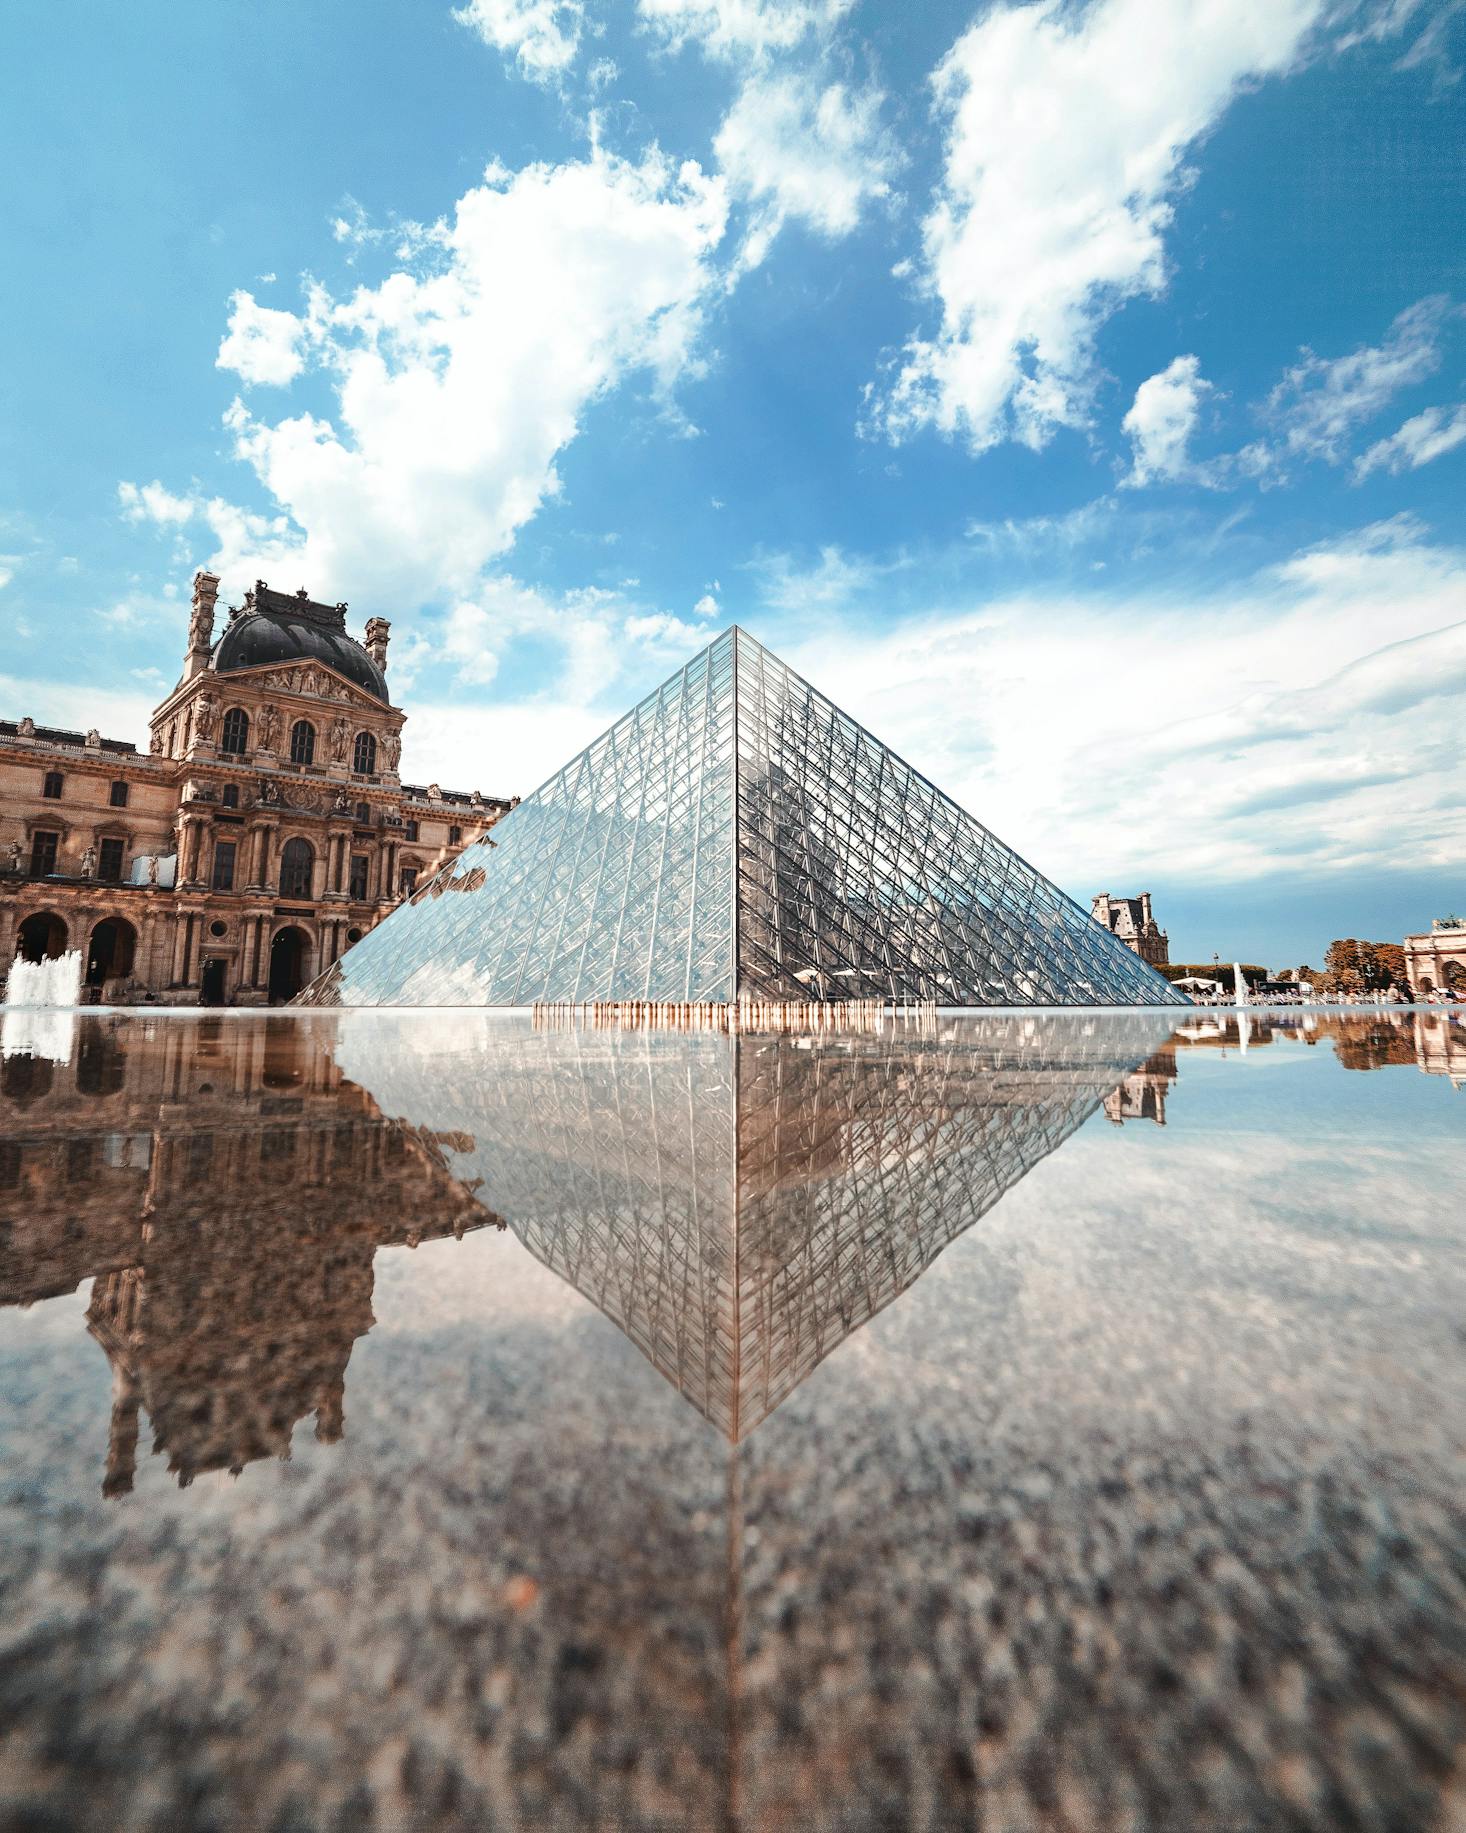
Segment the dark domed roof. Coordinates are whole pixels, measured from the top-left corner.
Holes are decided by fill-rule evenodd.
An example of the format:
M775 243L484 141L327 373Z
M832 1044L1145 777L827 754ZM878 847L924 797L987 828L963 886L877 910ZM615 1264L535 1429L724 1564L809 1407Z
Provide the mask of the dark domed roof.
M325 663L381 702L390 703L384 674L363 646L345 632L345 605L325 606L304 597L273 591L260 582L246 598L244 609L237 611L214 649L211 666L215 673L307 660Z

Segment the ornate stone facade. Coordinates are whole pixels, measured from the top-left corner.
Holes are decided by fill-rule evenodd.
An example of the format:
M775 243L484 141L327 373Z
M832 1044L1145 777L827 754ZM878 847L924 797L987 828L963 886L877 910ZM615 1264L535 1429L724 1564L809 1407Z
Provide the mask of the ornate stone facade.
M1096 894L1092 900L1092 916L1149 965L1157 967L1169 964L1168 935L1155 924L1150 893L1146 892L1134 898L1117 897L1109 893Z
M1418 997L1440 991L1466 993L1466 920L1447 918L1433 921L1430 932L1405 937L1403 943L1406 972L1413 995Z
M391 703L386 683L388 620L369 619L363 644L346 634L346 605L329 606L258 583L214 639L218 577L196 574L182 678L152 714L147 753L128 741L0 720L0 973L11 960L82 950L89 997L109 1003L262 1004L289 998L513 805L514 800L402 783L399 772L405 713Z

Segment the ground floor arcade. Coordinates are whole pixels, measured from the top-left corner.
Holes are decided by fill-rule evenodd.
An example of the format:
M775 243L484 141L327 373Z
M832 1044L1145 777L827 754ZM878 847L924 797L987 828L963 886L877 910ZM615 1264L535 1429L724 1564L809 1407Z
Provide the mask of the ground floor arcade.
M181 896L161 888L29 883L17 894L0 900L0 980L13 959L39 961L75 951L81 955L84 999L103 1004L263 1005L285 1003L335 960L371 926L376 914L328 906L324 909Z

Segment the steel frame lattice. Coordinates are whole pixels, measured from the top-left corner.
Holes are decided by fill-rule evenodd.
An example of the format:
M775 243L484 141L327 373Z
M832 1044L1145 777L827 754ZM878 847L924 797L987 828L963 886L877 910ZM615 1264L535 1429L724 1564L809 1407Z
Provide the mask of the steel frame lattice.
M1169 1005L1179 1001L1165 980L990 832L738 627L715 641L501 821L368 936L302 998L316 1004L519 1005L542 1001L895 1000L954 1006Z
M913 1028L824 1039L566 1029L485 1039L480 1057L454 1044L435 1058L431 1040L395 1055L376 1099L407 1114L429 1114L447 1169L545 1265L593 1302L701 1414L734 1442L746 1436L854 1331L890 1304L1038 1162L1060 1147L1126 1075L1171 1035L1168 1019L1138 1012L1102 1018L1080 1034L1073 1019L1039 1015L984 1021L992 1030L930 1035Z

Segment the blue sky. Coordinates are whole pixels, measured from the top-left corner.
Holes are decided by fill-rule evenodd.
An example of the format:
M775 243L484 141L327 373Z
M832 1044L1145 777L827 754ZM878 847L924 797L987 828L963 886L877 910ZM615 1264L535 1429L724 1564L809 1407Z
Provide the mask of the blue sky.
M136 735L179 666L193 568L214 565L234 601L256 576L393 620L393 688L409 711L404 772L497 794L525 791L729 621L741 621L1072 892L1153 890L1177 958L1315 959L1335 933L1399 936L1466 898L1466 318L1462 0L1136 0L900 8L867 0L471 0L224 0L103 8L55 0L0 25L0 337L0 563L5 711Z

